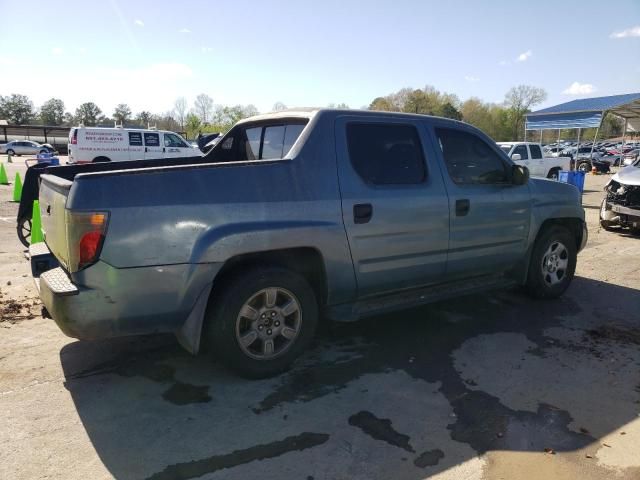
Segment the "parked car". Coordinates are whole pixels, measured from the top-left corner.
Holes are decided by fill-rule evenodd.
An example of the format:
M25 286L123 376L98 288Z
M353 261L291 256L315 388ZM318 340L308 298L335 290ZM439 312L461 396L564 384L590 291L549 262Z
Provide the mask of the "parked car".
M26 155L35 155L43 153L50 153L55 151L49 143L41 144L36 142L25 140L14 140L0 146L0 153L4 153L8 155L13 155L17 156Z
M567 171L572 169L572 160L568 157L559 157L543 156L543 151L539 144L531 142L497 142L501 149L517 164L526 166L529 170L532 176L558 180L559 172L563 170Z
M30 246L32 268L44 304L63 332L72 337L90 339L154 332L173 332L189 351L196 354L203 343L229 366L249 378L269 376L285 370L311 342L321 317L344 321L508 285L523 285L534 298L557 298L567 289L574 275L577 255L588 239L579 191L571 185L529 178L527 167L514 164L487 135L469 125L448 119L399 113L333 110L288 111L258 116L238 122L207 155L208 164L142 169L106 171L68 175L63 165L41 176L40 203L45 242Z
M118 128L88 127L75 127L70 130L68 150L68 163L82 163L120 161L165 158L191 157L202 153L175 132L166 131Z
M636 147L636 149L631 150L624 154L623 157L623 164L626 166L633 164L639 157L640 159L640 149Z
M602 202L600 212L600 225L606 230L613 230L617 228L621 228L630 229L635 232L640 234L640 160L636 160L634 165L628 166L622 169L612 177L605 187L606 195Z

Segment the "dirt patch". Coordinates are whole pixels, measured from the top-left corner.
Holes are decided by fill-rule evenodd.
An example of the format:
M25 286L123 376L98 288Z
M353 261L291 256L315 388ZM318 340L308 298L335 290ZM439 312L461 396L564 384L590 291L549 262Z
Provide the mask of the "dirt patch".
M612 341L620 343L640 345L640 329L635 328L631 329L613 325L604 325L594 329L588 330L587 334L589 338L595 341L601 340L604 341Z
M42 307L39 301L27 298L22 300L8 299L0 299L0 324L5 322L13 324L23 320L29 320L35 318L40 314Z

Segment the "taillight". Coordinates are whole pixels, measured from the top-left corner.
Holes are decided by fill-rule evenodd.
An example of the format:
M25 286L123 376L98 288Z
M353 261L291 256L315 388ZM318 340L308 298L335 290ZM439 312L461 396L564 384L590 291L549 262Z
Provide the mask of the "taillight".
M67 224L69 255L69 270L74 272L84 268L96 262L99 258L104 241L108 222L108 212L81 212L67 211Z
M77 134L78 130L74 128L71 140L71 144L75 145L76 143L77 145Z

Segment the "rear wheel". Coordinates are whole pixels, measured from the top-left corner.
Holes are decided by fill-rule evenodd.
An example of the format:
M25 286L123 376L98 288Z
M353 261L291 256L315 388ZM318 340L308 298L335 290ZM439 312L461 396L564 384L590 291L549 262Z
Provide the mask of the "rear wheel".
M50 153L47 151L49 150L43 149L38 153L43 154Z
M278 267L255 268L232 276L226 280L222 289L212 295L207 312L204 339L227 367L248 378L263 378L275 375L287 369L310 343L316 331L318 320L318 308L315 293L304 277L294 272Z
M577 170L579 171L586 172L584 173L591 171L591 166L589 162L582 162L578 164Z
M112 161L107 157L101 156L93 159L94 164L95 163L102 162L108 162Z
M567 228L560 226L555 226L542 231L535 242L531 258L526 286L529 293L536 298L556 298L566 291L575 273L577 254L576 240Z
M554 168L548 173L547 178L550 179L554 180L558 180L559 176L560 169L556 168Z
M20 241L25 247L29 247L30 243L31 231L32 228L31 219L22 219L18 221L17 230L17 234Z
M8 154L6 155L10 155L12 156L16 155L14 150L12 149L8 149L6 153Z

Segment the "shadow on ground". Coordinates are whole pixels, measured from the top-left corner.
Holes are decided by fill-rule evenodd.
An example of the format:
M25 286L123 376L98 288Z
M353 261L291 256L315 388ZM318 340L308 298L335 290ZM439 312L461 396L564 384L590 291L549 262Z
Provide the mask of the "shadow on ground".
M172 337L159 336L70 343L60 353L67 384L84 427L103 463L117 479L262 478L422 478L453 467L489 450L526 451L570 451L594 445L597 439L636 418L640 387L638 375L640 331L632 319L637 318L639 291L577 277L566 295L558 301L535 302L516 291L470 297L354 323L328 325L312 349L291 372L270 380L248 381L236 377L206 357L193 358L179 349Z

